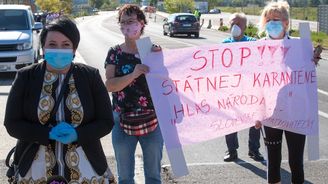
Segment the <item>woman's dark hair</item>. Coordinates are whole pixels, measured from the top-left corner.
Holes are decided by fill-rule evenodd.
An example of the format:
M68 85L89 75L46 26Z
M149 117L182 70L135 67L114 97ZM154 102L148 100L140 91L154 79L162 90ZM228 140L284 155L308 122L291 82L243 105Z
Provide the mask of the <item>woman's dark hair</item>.
M80 39L80 34L78 29L76 25L72 20L65 16L60 16L60 17L56 19L47 25L42 31L40 35L40 38L41 46L44 47L46 39L48 32L53 31L57 31L65 35L71 41L73 45L73 49L77 49Z
M122 7L121 7L118 13L118 22L119 24L121 20L121 16L124 14L128 15L129 16L133 15L134 14L138 15L137 16L138 21L143 21L146 26L147 22L144 12L140 9L138 5L132 4L126 4ZM144 31L144 27L142 27L141 32L142 35Z

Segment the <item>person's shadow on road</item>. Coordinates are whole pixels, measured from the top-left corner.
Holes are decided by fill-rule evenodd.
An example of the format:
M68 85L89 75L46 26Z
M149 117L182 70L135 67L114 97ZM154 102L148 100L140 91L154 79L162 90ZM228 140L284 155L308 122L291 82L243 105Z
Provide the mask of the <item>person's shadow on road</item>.
M255 174L256 175L266 180L267 180L267 174L266 170L261 169L251 163L248 162L241 159L237 159L235 162L235 163L244 168L249 170ZM280 170L281 174L281 184L290 184L291 182L291 174L290 172L286 170L281 168ZM312 182L306 180L305 179L304 184L313 184ZM258 162L265 166L266 166L266 161L261 161L263 162Z

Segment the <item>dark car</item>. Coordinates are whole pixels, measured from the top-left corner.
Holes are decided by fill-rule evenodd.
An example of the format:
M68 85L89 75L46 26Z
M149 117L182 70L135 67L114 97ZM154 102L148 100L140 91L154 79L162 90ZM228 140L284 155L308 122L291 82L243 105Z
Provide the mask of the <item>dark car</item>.
M199 37L200 27L199 21L197 19L193 14L189 13L175 13L170 15L169 16L169 17L164 19L163 30L163 34L166 35L168 34L171 37L175 35L176 34L186 34L189 36L193 35L197 38Z
M216 8L214 9L212 9L208 12L211 14L217 14L221 13L221 10Z

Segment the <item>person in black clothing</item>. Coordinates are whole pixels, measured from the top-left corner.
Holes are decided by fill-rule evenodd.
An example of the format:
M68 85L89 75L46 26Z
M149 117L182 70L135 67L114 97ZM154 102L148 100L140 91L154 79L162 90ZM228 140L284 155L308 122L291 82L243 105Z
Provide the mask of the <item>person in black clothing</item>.
M281 159L282 136L284 132L286 140L288 149L288 158L289 164L291 171L291 182L295 184L300 184L304 183L304 169L303 163L304 149L306 137L305 135L270 127L264 126L264 130L265 143L267 147L268 158L267 159L268 179L268 183L273 183L277 184L281 183L280 171ZM266 32L266 36L264 39L270 39L274 40L285 39L293 39L288 35L289 21L289 4L283 0L278 2L272 2L267 5L263 10L261 16L260 25L260 29ZM314 54L313 61L316 65L319 61L321 52L315 52ZM278 100L284 97L279 97L279 95L283 94L286 87L285 87L279 91ZM261 122L257 121L256 123L256 127L259 128L261 127ZM287 99L283 99L284 103ZM278 105L281 102L277 102Z
M18 71L9 94L7 102L4 124L9 134L18 140L13 163L19 164L18 183L46 183L47 178L56 175L63 177L70 183L108 183L113 182L113 176L108 167L106 159L100 140L104 136L110 133L114 124L110 100L105 86L97 69L80 63L72 63L73 59L80 40L80 34L74 22L65 17L60 17L43 29L40 38L45 60L33 65L23 68ZM59 101L57 96L63 96Z

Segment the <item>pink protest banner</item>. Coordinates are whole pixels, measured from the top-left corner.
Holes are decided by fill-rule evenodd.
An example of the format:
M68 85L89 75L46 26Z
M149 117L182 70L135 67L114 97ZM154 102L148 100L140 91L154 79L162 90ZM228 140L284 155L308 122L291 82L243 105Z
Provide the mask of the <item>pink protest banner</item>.
M276 41L238 42L240 43L209 45L189 48L166 50L150 53L142 62L150 67L150 72L146 76L149 87L167 149L179 148L183 145L197 143L222 136L254 126L255 120L261 120L264 125L308 135L318 135L318 127L317 81L315 67L311 60L312 56L312 46L310 40L290 39Z

